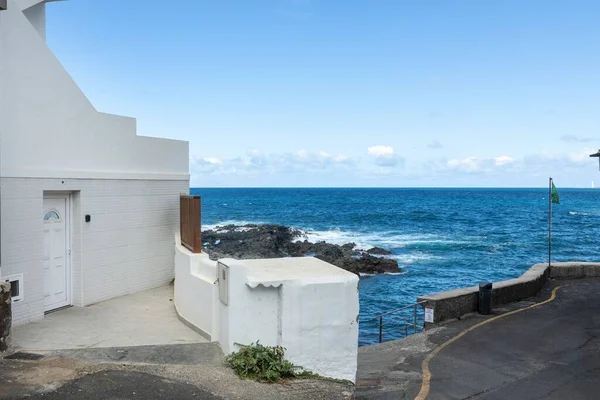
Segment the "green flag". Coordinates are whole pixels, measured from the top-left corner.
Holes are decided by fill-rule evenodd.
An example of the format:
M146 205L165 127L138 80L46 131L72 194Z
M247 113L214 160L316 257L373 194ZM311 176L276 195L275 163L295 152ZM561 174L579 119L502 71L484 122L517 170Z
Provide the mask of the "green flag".
M559 199L559 195L558 191L555 186L553 181L552 180L551 195L551 202L554 204L560 204Z

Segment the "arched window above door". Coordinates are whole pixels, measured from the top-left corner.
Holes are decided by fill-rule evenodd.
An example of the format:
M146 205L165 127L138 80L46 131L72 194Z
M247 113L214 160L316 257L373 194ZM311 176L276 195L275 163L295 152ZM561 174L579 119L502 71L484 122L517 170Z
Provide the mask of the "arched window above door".
M52 210L48 212L47 212L44 217L44 221L56 221L60 220L60 216L56 211Z

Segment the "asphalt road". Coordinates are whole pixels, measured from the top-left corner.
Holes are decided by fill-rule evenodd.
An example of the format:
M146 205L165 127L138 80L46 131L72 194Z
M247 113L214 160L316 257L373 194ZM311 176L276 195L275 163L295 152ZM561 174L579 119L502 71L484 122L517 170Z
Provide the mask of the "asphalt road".
M554 301L534 309L527 310L487 324L469 333L440 352L430 363L432 378L429 399L561 399L600 399L600 280L554 281L540 294L538 301L548 298L553 287L561 286Z
M550 282L535 299L495 309L492 317L548 299L553 288L561 286L553 302L495 320L468 333L439 352L429 363L431 376L428 400L453 399L513 399L517 400L552 399L563 400L600 399L600 279L579 280ZM452 322L443 327L402 340L360 349L356 399L414 399L420 391L422 382L421 364L424 358L438 346L478 323L490 318L476 315Z
M213 395L209 392L179 381L172 380L150 374L130 371L105 371L85 376L72 381L52 392L27 396L27 399L61 400L65 399L98 400L118 400L133 399L137 400L180 399L215 400L222 398Z

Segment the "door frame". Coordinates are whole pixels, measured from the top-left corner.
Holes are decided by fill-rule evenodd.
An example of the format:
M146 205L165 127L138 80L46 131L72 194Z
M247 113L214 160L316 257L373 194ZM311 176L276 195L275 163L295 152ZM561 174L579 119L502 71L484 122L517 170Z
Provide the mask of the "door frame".
M73 208L72 204L73 198L71 192L59 191L43 191L43 203L45 199L66 199L65 206L66 207L65 214L65 233L66 237L65 242L65 251L66 283L65 287L67 291L67 297L66 304L52 309L46 310L44 304L44 313L46 314L63 308L73 306L73 296L72 261L71 262L72 246L72 223L73 217L72 212ZM43 211L42 213L42 220L43 218Z

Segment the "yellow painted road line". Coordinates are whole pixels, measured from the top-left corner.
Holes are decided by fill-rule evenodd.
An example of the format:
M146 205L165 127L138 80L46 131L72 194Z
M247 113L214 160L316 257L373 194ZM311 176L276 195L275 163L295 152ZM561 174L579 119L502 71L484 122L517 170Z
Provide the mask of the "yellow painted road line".
M422 363L422 375L423 373L422 383L420 391L414 400L425 400L429 393L430 389L431 373L429 367L430 361L442 350L468 333L482 326L502 318L546 304L552 301L556 298L556 293L560 287L560 285L552 290L550 298L546 300L521 309L516 310L488 319L477 324L463 331L456 336L448 340L439 346L433 351L426 356Z

